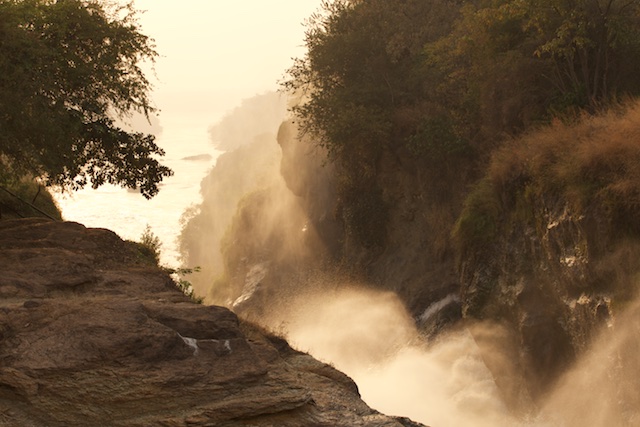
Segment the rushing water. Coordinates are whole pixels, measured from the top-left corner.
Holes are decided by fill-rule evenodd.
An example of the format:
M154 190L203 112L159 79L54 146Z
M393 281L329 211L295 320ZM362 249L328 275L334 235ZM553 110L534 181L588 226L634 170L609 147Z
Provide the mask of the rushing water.
M353 292L346 289L335 295L300 295L299 300L280 311L281 318L268 326L276 330L281 327L295 346L333 364L354 378L358 384L364 400L373 407L388 414L409 416L428 425L443 427L528 427L625 426L640 425L636 379L640 373L640 365L637 361L640 309L633 310L634 315L619 324L631 326L593 346L599 351L589 351L551 396L545 409L547 415L526 421L513 419L503 404L491 375L484 364L471 335L463 330L428 346L420 340L413 321L393 294L378 292ZM209 142L206 126L192 118L171 125L158 138L157 143L168 152L162 163L172 168L176 175L165 180L159 193L153 200L146 200L140 194L107 185L96 190L86 189L69 196L59 195L57 199L65 219L80 222L87 226L109 228L125 239L138 240L147 225L163 242L161 262L172 267L179 264L176 240L180 232L180 217L187 207L200 201L200 182L214 164L218 154ZM426 309L420 320L425 320L457 297L451 295ZM210 154L209 160L184 160L186 156ZM197 341L184 336L185 341L197 351ZM626 359L631 371L617 367Z
M139 240L147 225L155 235L159 237L162 243L161 263L174 267L179 265L177 245L176 240L181 230L180 218L186 207L200 202L200 182L214 164L219 153L211 145L205 122L197 117L187 117L175 121L165 128L156 141L167 153L160 162L174 170L174 176L164 179L159 194L149 201L138 192L110 185L103 186L95 190L87 188L69 195L57 195L57 200L65 220L78 222L90 227L106 228L115 231L122 239ZM202 154L209 154L211 158L204 160L183 160L187 157Z

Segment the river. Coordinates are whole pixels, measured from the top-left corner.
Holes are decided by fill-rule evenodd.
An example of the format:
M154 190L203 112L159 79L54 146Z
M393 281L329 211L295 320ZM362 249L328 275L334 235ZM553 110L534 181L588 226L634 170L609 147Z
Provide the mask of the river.
M208 125L215 120L194 115L175 117L169 122L162 122L163 130L157 138L156 143L167 152L161 162L173 170L175 175L163 180L159 194L149 201L138 192L111 185L105 185L97 189L86 188L71 194L56 194L56 199L65 220L79 222L88 227L107 228L117 233L121 238L138 241L147 225L162 243L161 252L161 264L171 267L180 266L177 240L181 230L180 217L186 208L201 201L200 191L200 182L214 165L219 152L212 146L207 130ZM211 156L204 160L185 160L190 156L204 155Z

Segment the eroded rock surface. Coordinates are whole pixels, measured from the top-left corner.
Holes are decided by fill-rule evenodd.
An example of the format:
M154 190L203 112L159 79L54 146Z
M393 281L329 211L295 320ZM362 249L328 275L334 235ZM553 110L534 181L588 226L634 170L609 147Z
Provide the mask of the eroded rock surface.
M385 416L368 407L359 397L356 386L350 378L329 366L290 348L286 342L239 320L233 313L221 307L196 305L177 290L167 273L147 263L135 244L125 242L108 230L87 228L78 224L31 219L0 222L0 402L0 426L190 426L419 426L410 420Z

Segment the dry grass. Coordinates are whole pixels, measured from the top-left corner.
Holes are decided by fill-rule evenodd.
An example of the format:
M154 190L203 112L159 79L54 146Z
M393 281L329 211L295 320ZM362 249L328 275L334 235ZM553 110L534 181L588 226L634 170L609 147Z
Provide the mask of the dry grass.
M548 127L531 133L518 141L514 141L495 154L488 173L489 179L498 191L517 191L525 183L533 184L542 192L558 192L577 207L584 208L586 204L596 202L617 204L619 208L636 208L640 206L640 103L635 103L623 112L617 109L595 117L584 116L577 124L554 123Z
M517 208L518 203L533 193L536 200L561 200L567 202L575 214L579 214L594 210L604 214L613 231L621 235L640 235L640 218L637 214L640 208L640 101L623 106L597 116L584 116L572 124L557 121L546 127L531 132L520 138L510 141L494 153L483 182L469 197L460 221L481 226L483 232L465 233L472 237L489 237L497 222L504 219ZM500 207L497 213L496 202ZM461 236L464 244L464 232Z

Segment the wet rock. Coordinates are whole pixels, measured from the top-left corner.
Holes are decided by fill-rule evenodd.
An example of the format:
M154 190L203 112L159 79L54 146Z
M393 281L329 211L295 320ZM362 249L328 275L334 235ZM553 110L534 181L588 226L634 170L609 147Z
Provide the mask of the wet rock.
M612 321L612 300L623 302L629 297L625 293L625 277L634 277L637 272L637 262L625 265L619 252L625 250L637 257L638 243L628 239L616 239L616 235L603 225L606 216L594 208L585 213L578 213L564 200L557 199L550 195L541 195L528 203L528 216L504 221L493 241L464 254L461 271L463 313L465 318L499 324L505 329L500 344L503 348L496 348L496 340L486 340L480 335L473 335L509 406L517 412L529 413L544 398L592 341L597 334ZM510 354L509 360L495 360L492 353Z

